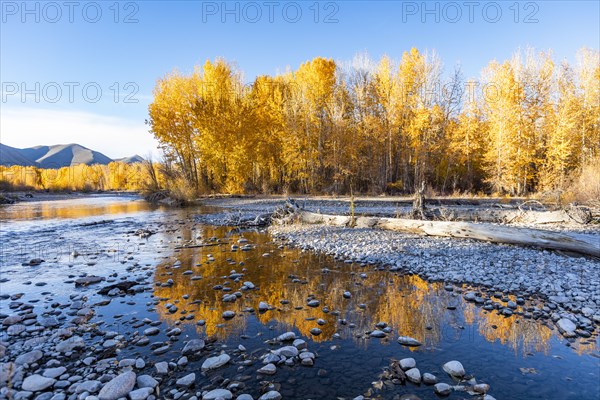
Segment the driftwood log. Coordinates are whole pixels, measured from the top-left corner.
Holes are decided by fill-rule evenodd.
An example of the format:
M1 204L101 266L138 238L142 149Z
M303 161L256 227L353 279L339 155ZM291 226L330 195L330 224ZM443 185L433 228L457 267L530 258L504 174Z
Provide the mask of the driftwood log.
M593 257L600 258L600 238L589 235L569 234L537 229L524 228L478 223L447 221L429 221L395 218L360 217L320 214L306 211L301 209L293 202L289 202L286 207L289 215L278 220L283 223L294 221L309 224L324 224L329 225L362 228L376 228L428 236L438 236L473 239L490 242L534 247L569 252Z

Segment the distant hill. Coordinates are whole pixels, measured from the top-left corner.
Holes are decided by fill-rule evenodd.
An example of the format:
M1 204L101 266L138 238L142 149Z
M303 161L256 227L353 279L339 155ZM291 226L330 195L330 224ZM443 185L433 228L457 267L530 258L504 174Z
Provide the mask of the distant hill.
M136 154L136 155L131 156L117 159L114 159L114 161L130 164L141 162L145 161L144 160L142 157Z
M38 146L22 149L11 147L0 143L0 165L9 166L13 165L28 166L36 166L42 168L58 168L83 164L87 165L100 164L107 164L113 161L119 161L129 163L133 163L143 161L143 158L137 155L116 160L114 160L99 152L87 148L78 144L53 145L49 146Z

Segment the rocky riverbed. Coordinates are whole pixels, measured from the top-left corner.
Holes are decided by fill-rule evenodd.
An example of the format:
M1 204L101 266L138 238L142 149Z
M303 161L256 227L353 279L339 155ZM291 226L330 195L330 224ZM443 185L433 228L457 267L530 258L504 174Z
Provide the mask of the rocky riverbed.
M163 210L123 199L59 203L43 208L21 203L21 210L1 210L3 251L0 273L0 398L21 399L334 399L425 399L446 396L451 399L592 398L598 393L597 291L564 271L594 267L593 261L503 246L406 237L315 227L279 227L271 233L212 226L197 222L197 214L221 215L212 209ZM539 289L558 283L566 301L546 299ZM539 269L522 267L541 262L555 274L535 287L528 281L541 279ZM475 266L490 261L507 277L517 275L516 279L498 279Z

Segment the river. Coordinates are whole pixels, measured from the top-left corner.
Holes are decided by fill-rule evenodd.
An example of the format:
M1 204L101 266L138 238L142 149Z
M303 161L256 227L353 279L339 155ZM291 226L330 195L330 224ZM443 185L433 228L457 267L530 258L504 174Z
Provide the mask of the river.
M109 355L117 360L143 358L146 366L135 372L157 375L153 364L164 361L177 363L187 340L201 338L210 343L208 351L188 358L187 363L173 368L160 384L160 398L188 398L196 392L221 387L258 398L267 388L277 390L284 399L352 399L360 395L386 399L438 399L431 385L409 383L395 384L380 375L396 360L413 357L421 374L432 373L440 381L455 386L470 386L467 378L461 382L442 371L444 362L460 360L469 378L491 385L488 393L496 399L600 399L600 358L598 336L568 340L543 319L524 318L523 313L545 305L531 299L519 304L510 318L465 300L461 294L478 288L425 281L415 275L404 275L379 266L344 262L328 256L288 247L264 230L242 230L201 224L195 217L215 210L201 207L169 209L152 206L135 197L103 195L53 201L27 202L1 207L0 312L4 318L27 304L39 315L55 315L62 324L68 323L69 315L61 310L77 296L85 296L94 313L86 323L101 327L103 332L115 332L118 343ZM294 332L316 356L311 367L292 362L279 364L275 375L257 374L257 370L264 366L260 357L281 346L266 342L288 331ZM223 351L231 356L231 361L217 370L201 373L200 367L207 357ZM99 288L122 281L138 282L134 290L115 296L98 295ZM87 334L81 359L106 347L106 335ZM195 372L195 386L180 396L174 380ZM160 330L145 347L134 343L150 325ZM91 275L105 278L103 282L76 288L75 279ZM47 335L49 330L32 323L22 338ZM414 348L397 343L398 336L410 336L423 344ZM457 388L447 398L454 399L482 398ZM387 335L382 338L371 338L368 332L378 329ZM154 233L146 238L136 234L137 229L146 229ZM495 302L517 301L514 296L504 295ZM270 305L269 311L258 312L260 301ZM17 340L2 329L3 341ZM222 318L225 311L236 312L232 319ZM222 299L238 292L233 303ZM176 326L182 334L166 336ZM13 360L10 350L0 361ZM318 299L319 305L311 308L308 301ZM244 282L251 282L254 289L242 288ZM160 355L153 352L159 347L167 347ZM321 334L310 333L316 327Z

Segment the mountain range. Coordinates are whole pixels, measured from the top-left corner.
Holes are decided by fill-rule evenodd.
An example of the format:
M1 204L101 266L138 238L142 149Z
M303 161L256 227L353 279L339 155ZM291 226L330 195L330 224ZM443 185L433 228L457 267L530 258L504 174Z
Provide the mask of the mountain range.
M67 144L44 146L45 145L21 149L8 146L0 143L0 165L7 166L15 165L26 166L34 166L42 168L58 168L83 164L87 165L98 164L107 164L114 161L129 163L142 162L143 158L137 155L118 159L112 159L101 153L77 144Z

